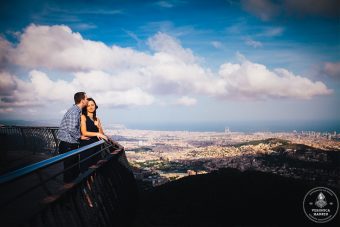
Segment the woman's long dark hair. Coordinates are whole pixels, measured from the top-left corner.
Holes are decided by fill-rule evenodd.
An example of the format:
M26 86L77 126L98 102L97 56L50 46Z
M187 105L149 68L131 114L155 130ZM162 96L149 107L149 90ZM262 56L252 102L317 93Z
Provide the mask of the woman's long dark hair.
M95 105L95 109L93 113L93 120L96 121L97 119L96 115L96 111L98 108L98 107L94 99L92 98L87 98L88 103L89 101L93 101ZM82 110L82 114L86 116L87 116L88 112L87 114L87 107L84 107Z

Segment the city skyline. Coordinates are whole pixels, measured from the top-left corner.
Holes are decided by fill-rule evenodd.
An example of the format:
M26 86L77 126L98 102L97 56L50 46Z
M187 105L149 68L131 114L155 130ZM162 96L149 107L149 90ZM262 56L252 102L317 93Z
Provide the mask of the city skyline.
M2 3L0 28L0 120L21 120L50 122L54 125L61 120L64 112L73 104L73 94L78 91L84 91L96 100L99 107L98 114L106 125L117 123L129 125L173 125L183 123L194 124L216 122L226 122L221 128L240 122L278 122L282 124L301 122L325 122L339 126L340 104L339 16L336 10L340 4L333 0L318 1L314 0L284 1L255 0L247 1L183 1L179 0L157 1L37 1L29 2L15 1Z

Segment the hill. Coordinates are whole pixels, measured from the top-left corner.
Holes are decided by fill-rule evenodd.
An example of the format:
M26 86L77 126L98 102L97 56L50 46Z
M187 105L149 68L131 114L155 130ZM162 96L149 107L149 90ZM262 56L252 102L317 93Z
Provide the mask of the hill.
M268 173L253 171L248 171L242 172L235 169L222 169L209 174L186 177L143 192L141 196L140 206L136 223L136 226L315 226L319 225L310 221L304 214L302 205L305 194L312 188L321 185L313 185L308 182L284 177ZM339 223L339 213L336 218L322 226L335 226L335 223ZM337 194L339 198L339 192Z

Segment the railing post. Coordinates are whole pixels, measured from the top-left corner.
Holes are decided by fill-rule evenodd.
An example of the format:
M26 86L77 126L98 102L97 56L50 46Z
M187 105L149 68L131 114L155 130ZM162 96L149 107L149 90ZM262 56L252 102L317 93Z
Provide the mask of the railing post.
M58 152L59 148L58 150L59 145L58 140L56 134L56 130L54 129L49 129L51 132L53 136L55 143L55 149L54 154L58 154Z
M9 143L8 140L7 136L8 137L7 133L3 132L1 132L0 135L0 171L1 171L7 160L8 156L8 147Z
M27 142L26 137L24 132L24 128L19 128L20 130L23 141L24 148L28 147L27 146Z

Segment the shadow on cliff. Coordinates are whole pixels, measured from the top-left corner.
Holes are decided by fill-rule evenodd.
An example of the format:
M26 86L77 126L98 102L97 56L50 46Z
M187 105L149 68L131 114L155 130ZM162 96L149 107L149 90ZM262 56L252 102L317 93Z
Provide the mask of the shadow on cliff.
M209 174L186 177L163 185L141 193L140 204L135 226L318 226L320 225L312 222L304 214L302 205L305 194L314 187L324 185L314 185L308 182L284 177L268 173L253 171L248 171L242 172L235 169L228 168L213 172ZM322 225L323 226L333 226L340 223L339 213L331 222ZM335 188L330 188L335 192L339 195Z

